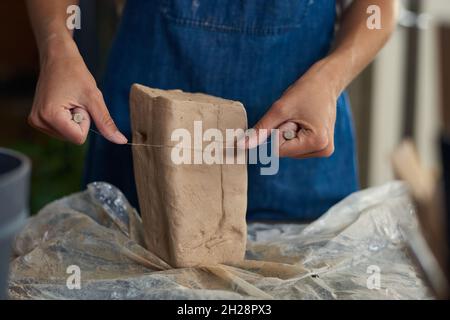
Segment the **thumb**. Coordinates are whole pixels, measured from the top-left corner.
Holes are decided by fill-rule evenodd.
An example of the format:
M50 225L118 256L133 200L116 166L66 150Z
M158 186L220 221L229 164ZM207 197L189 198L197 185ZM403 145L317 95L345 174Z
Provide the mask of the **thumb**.
M110 115L102 96L99 91L91 100L89 106L89 112L96 126L102 135L108 140L114 143L119 144L126 144L128 140L118 129Z
M246 144L246 147L250 149L256 147L260 144L264 143L270 135L272 129L276 129L280 125L286 121L286 119L284 119L285 113L282 108L279 104L274 104L266 113L249 132Z

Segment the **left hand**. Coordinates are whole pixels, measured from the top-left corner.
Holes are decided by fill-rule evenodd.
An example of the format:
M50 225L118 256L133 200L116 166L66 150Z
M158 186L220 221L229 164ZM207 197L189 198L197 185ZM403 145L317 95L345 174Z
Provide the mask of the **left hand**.
M247 147L252 148L263 142L267 138L266 131L270 135L270 129L280 129L279 146L279 156L295 158L328 157L334 153L334 131L336 116L336 103L338 95L331 81L322 70L320 62L312 67L309 71L286 90L254 127L256 134L248 138ZM287 130L294 130L298 134L291 140L285 140L282 132Z

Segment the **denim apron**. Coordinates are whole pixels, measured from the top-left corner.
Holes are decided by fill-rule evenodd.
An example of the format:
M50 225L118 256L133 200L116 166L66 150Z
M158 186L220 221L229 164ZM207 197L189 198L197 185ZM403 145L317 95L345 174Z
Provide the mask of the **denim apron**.
M250 128L282 94L285 89L310 68L312 64L328 54L334 36L335 12L335 0L219 0L128 0L124 10L117 36L112 48L102 88L106 103L118 127L130 140L129 97L130 86L134 83L165 89L179 89L190 92L201 92L242 102L246 109ZM278 173L274 175L260 175L260 165L248 165L248 204L247 219L252 220L310 220L318 217L334 204L358 188L357 179L354 139L351 115L346 95L342 94L337 101L337 117L335 129L335 153L329 158L300 160L284 158L280 160ZM106 181L115 185L123 191L133 205L138 206L134 180L131 147L115 145L96 135L91 135L84 182Z

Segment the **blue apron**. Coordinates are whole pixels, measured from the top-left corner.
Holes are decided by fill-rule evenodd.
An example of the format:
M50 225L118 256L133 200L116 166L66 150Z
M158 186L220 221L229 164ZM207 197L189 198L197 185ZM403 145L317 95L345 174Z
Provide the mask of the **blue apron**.
M223 0L219 1L201 0L127 0L118 33L112 48L102 88L106 103L120 130L130 139L129 101L129 89L134 82L157 88L168 89L179 89L190 92L201 92L242 102L246 108L250 128L282 94L284 90L317 61L328 53L334 36L335 12L335 1L327 0ZM301 160L281 158L277 175L261 175L259 165L248 165L248 207L247 216L249 220L310 220L318 217L334 204L358 188L357 179L354 139L351 114L347 98L344 93L337 101L337 117L335 131L335 152L330 158ZM136 207L138 203L134 180L131 147L115 145L96 135L91 135L84 182L107 181L119 187Z

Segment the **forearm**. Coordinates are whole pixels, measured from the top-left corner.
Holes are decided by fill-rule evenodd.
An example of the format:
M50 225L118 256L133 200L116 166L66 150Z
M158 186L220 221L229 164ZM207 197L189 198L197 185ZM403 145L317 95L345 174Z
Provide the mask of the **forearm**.
M26 0L31 23L36 39L41 61L49 56L65 54L65 55L78 54L78 51L72 37L72 31L66 26L67 14L67 8L71 5L78 4L78 0Z
M331 82L336 94L340 94L345 88L374 58L387 41L389 37L395 28L397 12L397 0L355 0L351 5L344 13L337 35L336 42L334 48L327 57L319 62L315 67ZM381 29L369 29L367 25L367 20L369 16L366 9L371 5L375 5L379 6L381 13Z

